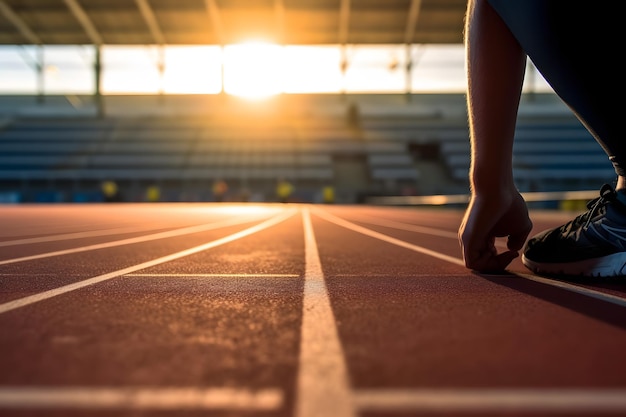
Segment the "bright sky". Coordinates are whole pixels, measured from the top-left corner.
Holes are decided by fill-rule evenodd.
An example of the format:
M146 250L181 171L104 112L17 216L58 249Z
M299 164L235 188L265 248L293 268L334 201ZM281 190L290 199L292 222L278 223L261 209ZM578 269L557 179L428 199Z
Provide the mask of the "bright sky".
M405 93L408 88L413 92L465 92L464 52L462 45L414 45L410 49L413 65L411 76L407 81L406 66L407 50L404 45L347 46L344 51L338 46L282 46L260 42L249 42L241 44L224 46L192 46L140 47L103 46L102 51L102 68L101 86L103 94L156 94L160 92L175 94L216 94L222 90L222 63L226 93L256 98L280 93L320 93L353 92ZM47 94L91 94L95 85L93 69L95 53L92 46L47 46L43 48L14 46L3 46L0 51L0 94L36 94L38 87L37 65L39 57L43 57L43 88ZM539 91L551 91L542 77L527 77L527 87ZM348 66L344 75L341 71L342 52L348 60ZM159 72L159 62L163 62L163 73Z

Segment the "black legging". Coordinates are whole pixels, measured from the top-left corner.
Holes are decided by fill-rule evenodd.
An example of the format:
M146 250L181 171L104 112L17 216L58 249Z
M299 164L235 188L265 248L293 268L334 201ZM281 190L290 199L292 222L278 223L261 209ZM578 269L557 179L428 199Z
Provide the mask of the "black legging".
M614 165L617 175L626 176L626 142L624 122L626 115L622 114L626 107L622 102L626 97L626 72L620 62L624 49L624 16L619 7L620 2L615 0L594 0L588 1L570 0L487 0L504 21L537 69L560 97L571 109L603 148Z

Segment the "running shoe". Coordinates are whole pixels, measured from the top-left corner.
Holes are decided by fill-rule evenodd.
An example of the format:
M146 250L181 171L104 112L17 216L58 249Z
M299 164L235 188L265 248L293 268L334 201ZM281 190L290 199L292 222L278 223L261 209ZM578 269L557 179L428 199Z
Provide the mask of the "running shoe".
M525 266L537 274L590 277L610 277L626 275L626 191L616 191L610 184L604 184L598 197L587 204L588 210L562 226L542 232L530 239L523 250L522 261Z

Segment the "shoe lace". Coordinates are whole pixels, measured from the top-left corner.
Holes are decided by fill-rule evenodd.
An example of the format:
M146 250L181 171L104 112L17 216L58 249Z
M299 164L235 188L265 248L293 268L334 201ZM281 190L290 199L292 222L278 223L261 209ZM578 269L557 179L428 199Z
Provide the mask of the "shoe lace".
M600 191L600 196L588 202L586 206L588 210L575 218L561 227L563 232L567 234L574 232L580 228L578 227L582 224L583 230L586 230L594 217L609 203L616 201L617 196L616 192L612 186L608 184L604 184Z

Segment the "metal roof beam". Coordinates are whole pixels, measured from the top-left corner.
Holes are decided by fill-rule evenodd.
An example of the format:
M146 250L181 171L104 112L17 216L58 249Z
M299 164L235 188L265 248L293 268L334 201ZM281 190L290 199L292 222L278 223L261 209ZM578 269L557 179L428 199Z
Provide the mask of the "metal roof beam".
M76 0L64 0L64 2L81 25L85 31L89 38L91 42L95 45L102 45L103 43L102 37L84 10Z
M22 36L24 36L29 43L34 44L42 44L41 40L19 16L15 12L11 7L4 2L5 1L0 0L0 13L15 26Z
M157 44L161 45L165 44L165 39L156 18L152 8L148 2L148 0L135 0L135 4L136 3L144 20L147 24L153 38Z
M412 0L410 6L407 19L407 23L404 36L405 44L412 44L416 29L417 23L418 18L421 7L421 0Z
M215 0L205 0L205 4L215 33L218 39L220 45L225 45L225 38L219 7Z
M339 26L338 43L341 45L346 44L348 39L349 24L350 12L350 0L341 0L339 15Z

